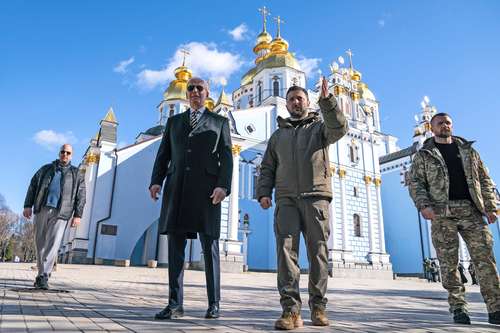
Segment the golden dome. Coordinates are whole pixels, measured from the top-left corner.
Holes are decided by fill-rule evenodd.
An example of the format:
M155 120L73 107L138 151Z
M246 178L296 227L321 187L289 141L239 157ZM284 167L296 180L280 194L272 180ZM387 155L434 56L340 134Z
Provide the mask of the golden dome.
M209 111L213 111L215 104L214 100L210 97L207 97L204 103L204 105Z
M352 70L351 75L351 79L355 81L360 81L362 77L361 73L360 72L356 70Z
M288 52L288 48L289 46L288 42L284 39L280 37L275 37L271 42L271 54L283 54Z
M267 44L271 43L272 39L271 35L266 31L262 31L257 37L257 44L263 43L267 43Z
M192 76L192 72L185 66L181 66L176 69L174 73L176 78L170 83L168 88L164 91L164 100L176 100L178 99L183 100L187 100L187 83Z
M255 75L256 75L257 71L257 66L252 68L248 71L248 72L244 74L241 80L241 86L244 86L252 82Z
M261 62L260 62L258 67L258 71L265 68L286 67L290 67L297 70L301 71L302 70L298 62L292 54L288 52L285 53L273 54L272 53L268 56Z
M376 101L376 98L373 93L368 87L366 83L362 82L361 81L358 85L362 98L366 100L371 100Z
M423 134L419 127L415 128L413 137L415 137Z

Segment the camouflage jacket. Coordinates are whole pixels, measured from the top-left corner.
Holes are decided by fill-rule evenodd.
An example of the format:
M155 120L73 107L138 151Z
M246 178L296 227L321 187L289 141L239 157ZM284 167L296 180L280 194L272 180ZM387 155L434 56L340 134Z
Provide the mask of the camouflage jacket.
M431 207L440 211L446 211L447 206L449 199L449 179L447 167L443 158L437 147L435 146L433 138L429 138L424 143L422 148L415 154L410 171L410 175L409 192L417 208L421 210L426 207ZM478 210L484 212L496 212L496 199L494 193L494 185L477 151L472 147L473 141L468 141L459 137L453 136L453 141L457 144L463 165L464 171L472 200Z

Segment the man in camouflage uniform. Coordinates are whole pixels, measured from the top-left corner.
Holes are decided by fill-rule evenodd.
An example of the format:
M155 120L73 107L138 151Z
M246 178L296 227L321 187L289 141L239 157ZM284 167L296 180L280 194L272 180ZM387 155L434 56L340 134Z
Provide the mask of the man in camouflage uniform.
M487 307L490 323L500 325L500 295L499 280L494 256L492 235L483 217L491 224L496 222L496 203L493 184L476 150L472 148L473 142L452 135L452 121L449 115L439 112L431 119L431 127L434 137L427 139L420 150L415 155L411 169L410 194L418 209L425 218L432 221L432 239L441 267L443 287L449 292L448 300L455 323L470 324L465 298L465 289L458 272L459 256L459 233L466 243L473 262L477 270L481 292Z

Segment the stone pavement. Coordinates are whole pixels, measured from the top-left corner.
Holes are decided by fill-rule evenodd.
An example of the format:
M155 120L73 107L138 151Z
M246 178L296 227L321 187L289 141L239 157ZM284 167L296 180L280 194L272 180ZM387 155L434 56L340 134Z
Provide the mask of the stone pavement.
M207 306L203 271L185 271L185 318L173 321L154 321L154 313L165 307L167 291L167 270L132 267L122 268L109 266L59 265L50 282L52 291L44 292L31 289L35 273L28 264L0 263L0 332L44 332L49 331L72 332L212 332L261 332L272 331L274 321L281 313L276 287L276 275L271 273L222 274L222 287L221 319L209 320L203 318ZM359 280L334 278L329 281L329 303L328 312L332 323L330 327L320 328L311 326L309 309L305 307L302 314L306 326L293 332L500 332L500 327L488 325L486 311L477 287L467 286L473 326L457 326L451 323L451 318L447 310L446 294L439 284L431 284L416 280ZM301 284L303 295L303 304L307 304L307 277L303 274Z

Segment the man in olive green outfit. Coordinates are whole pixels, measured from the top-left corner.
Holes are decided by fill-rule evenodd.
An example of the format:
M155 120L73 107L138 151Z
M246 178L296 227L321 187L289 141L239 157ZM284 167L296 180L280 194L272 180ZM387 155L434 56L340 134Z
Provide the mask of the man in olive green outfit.
M328 147L347 133L348 129L347 121L338 106L335 98L328 91L328 82L323 78L319 103L323 118L317 113L308 111L309 101L307 90L294 85L287 91L286 104L290 117L285 119L278 117L278 128L270 138L261 166L257 189L257 195L262 208L267 209L272 205L271 200L272 192L274 187L276 205L274 226L277 249L278 285L283 314L275 323L275 328L288 330L303 326L303 322L300 315L301 301L299 288L300 270L298 265L300 232L304 233L309 261L309 302L312 324L318 326L328 326L329 322L325 312L328 275L328 255L327 242L330 233L328 217L329 205L332 198L331 179L329 164Z
M434 137L427 139L414 157L411 169L410 194L418 209L425 218L432 221L432 239L441 268L443 286L449 293L448 300L455 324L470 324L465 298L465 289L458 272L459 256L459 233L466 243L479 278L480 290L487 307L490 323L500 325L500 296L499 279L494 256L492 235L483 217L491 224L497 222L494 186L477 151L472 148L473 142L452 135L452 120L448 114L438 113L431 119L431 127Z

